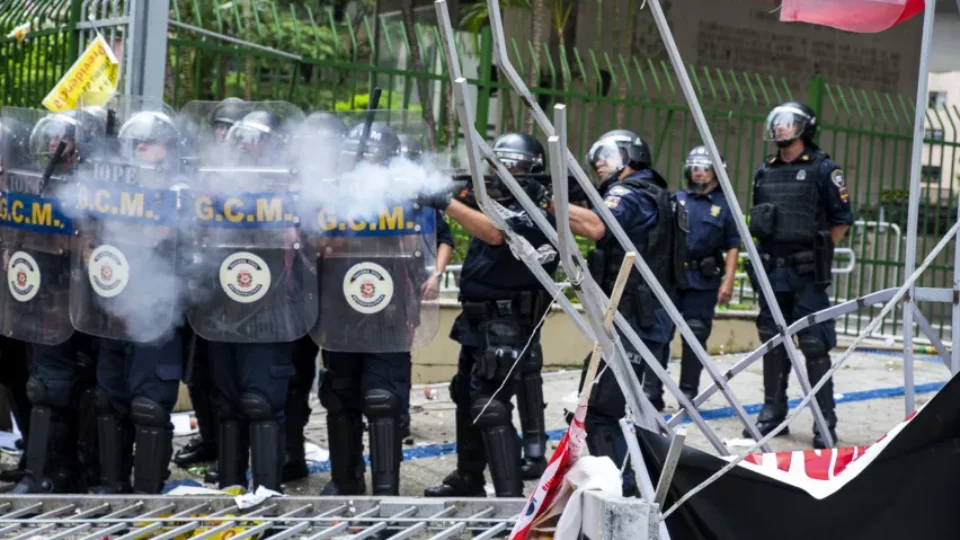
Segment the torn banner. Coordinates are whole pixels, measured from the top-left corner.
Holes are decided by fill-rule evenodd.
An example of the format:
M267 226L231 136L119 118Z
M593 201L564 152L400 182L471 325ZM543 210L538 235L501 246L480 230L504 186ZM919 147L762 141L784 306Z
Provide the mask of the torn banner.
M872 446L800 452L785 452L752 456L685 503L667 522L672 538L715 540L780 540L820 538L897 538L960 539L960 522L955 514L960 505L960 490L956 489L960 473L960 382L955 376L932 400ZM729 463L728 461L685 446L664 509ZM640 444L652 475L658 479L670 442L659 434L639 429Z

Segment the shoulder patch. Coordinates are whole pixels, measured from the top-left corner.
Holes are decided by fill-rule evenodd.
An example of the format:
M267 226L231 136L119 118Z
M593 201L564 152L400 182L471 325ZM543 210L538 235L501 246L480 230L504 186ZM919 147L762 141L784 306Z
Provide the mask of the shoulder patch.
M621 197L608 195L604 200L604 204L610 208L614 208L618 207Z
M831 180L836 187L840 188L845 186L845 182L842 169L835 169L831 174Z
M615 196L619 197L630 193L630 189L624 186L613 186L607 193L608 196Z

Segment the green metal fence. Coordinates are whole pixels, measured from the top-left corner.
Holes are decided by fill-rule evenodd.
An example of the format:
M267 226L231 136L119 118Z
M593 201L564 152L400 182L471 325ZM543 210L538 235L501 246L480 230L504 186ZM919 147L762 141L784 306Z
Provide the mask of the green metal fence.
M234 95L248 99L285 99L307 110L364 108L372 85L384 88L382 107L395 111L398 118L419 118L425 106L432 110L440 149L455 147L459 129L448 107L450 86L433 12L420 11L415 29L424 70L412 69L410 36L398 17L358 17L348 21L336 20L331 11L311 10L306 4L264 0L220 4L198 0L172 1L165 99L177 108L194 99L212 100ZM821 145L844 168L858 223L841 246L853 248L857 260L852 272L838 275L832 294L841 300L901 283L906 207L914 99L910 97L837 86L819 76L790 79L689 65L690 73L744 208L750 205L751 172L771 149L760 137L764 117L771 106L790 98L803 99L821 113ZM572 150L581 156L599 134L622 125L641 133L653 147L657 168L678 188L684 154L701 141L671 68L666 62L576 49L545 50L543 57L535 60L531 43L511 38L509 48L514 65L523 73L536 66L540 83L531 90L545 110L557 103L567 104ZM0 0L0 35L35 17L41 22L22 43L0 36L0 103L35 107L77 56L76 24L81 20L80 0ZM924 253L956 220L960 110L956 106L929 110L925 152L927 179L922 197L919 247ZM489 136L507 130L531 130L522 101L507 84L496 80L490 35L486 30L478 37L463 35L458 45L477 104L478 129ZM921 281L922 286L952 287L952 252L944 254ZM949 306L920 305L928 318L949 340ZM839 322L840 331L857 332L867 321L851 316ZM896 335L899 317L896 313L880 331ZM744 287L741 302L752 304L752 293Z

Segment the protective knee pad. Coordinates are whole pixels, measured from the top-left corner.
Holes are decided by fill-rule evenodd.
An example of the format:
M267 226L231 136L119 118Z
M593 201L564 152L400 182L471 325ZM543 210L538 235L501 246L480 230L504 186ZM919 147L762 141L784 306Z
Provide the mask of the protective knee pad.
M111 414L113 411L110 405L109 396L102 388L98 387L94 390L94 404L97 410L101 414Z
M705 343L711 332L711 328L705 322L698 319L689 319L687 323L695 337L699 340L701 344Z
M26 388L27 397L33 405L46 405L48 393L45 381L36 376L32 375L27 379Z
M383 389L375 389L367 392L364 396L363 409L369 420L370 445L371 449L371 469L372 489L374 495L399 495L399 470L401 458L401 452L399 428L399 417L402 411L400 400L392 393Z
M369 418L398 417L402 411L401 403L397 396L390 392L384 389L374 389L365 393L363 400L363 412Z
M248 392L241 395L240 406L244 417L251 422L258 422L274 420L277 418L271 403L262 395L254 392Z
M136 396L131 403L131 417L134 423L138 426L165 428L169 426L169 414L155 401L147 397L141 396Z
M521 497L523 489L520 467L520 456L517 435L511 423L511 415L506 405L496 400L491 401L488 406L486 397L473 402L471 406L471 414L475 419L479 416L477 424L482 433L492 479L498 497Z
M543 366L543 361L542 348L539 342L531 345L527 354L526 354L520 367L521 374L534 373L540 373Z
M767 342L778 334L776 328L764 325L758 325L758 333L759 339L763 342Z
M825 359L829 359L829 350L826 344L816 337L809 335L803 335L799 337L799 347L808 361Z
M449 388L451 399L458 407L463 407L465 408L470 406L469 395L469 378L457 373L451 380Z

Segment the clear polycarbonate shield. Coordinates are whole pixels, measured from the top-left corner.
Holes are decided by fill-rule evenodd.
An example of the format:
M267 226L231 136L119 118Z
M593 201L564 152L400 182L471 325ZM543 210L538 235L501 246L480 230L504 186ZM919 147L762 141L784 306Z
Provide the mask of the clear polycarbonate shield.
M202 141L189 189L182 198L185 215L182 255L189 269L186 274L190 290L189 323L199 335L210 341L241 343L289 342L306 335L317 321L318 305L315 246L303 239L298 207L302 183L308 180L299 171L293 140L304 119L302 111L287 102L246 102L241 112L233 111L233 123L224 129L221 102L191 102L181 111L180 124L197 140Z
M45 115L39 111L7 107L0 110L0 254L5 285L0 287L0 330L3 336L36 344L55 345L66 341L73 332L69 316L71 220L57 195L64 183L72 180L70 171L76 161L72 149L60 151L58 159L40 159L52 155L46 148L58 148L62 141L68 141L73 120L69 115ZM37 143L44 142L44 152L31 152L31 138Z
M344 116L349 130L340 152L339 173L315 198L319 205L310 215L309 225L320 255L320 320L311 335L324 350L359 352L405 352L427 344L436 335L439 319L436 278L436 211L414 205L415 194L439 183L438 171L424 159L410 160L401 155L398 135L402 133L421 139L424 127L413 114L396 111L363 111Z
M765 121L764 128L764 140L768 142L789 141L800 137L804 130L813 119L801 109L797 107L788 105L782 105L774 108L768 115Z
M73 248L73 271L71 283L70 317L76 330L100 337L136 342L151 342L162 338L174 329L182 314L182 303L186 290L178 273L177 251L179 214L177 184L181 182L180 171L182 139L172 110L160 100L119 95L102 108L89 108L87 113L78 115L82 149L85 156L78 169L75 225L78 231Z

